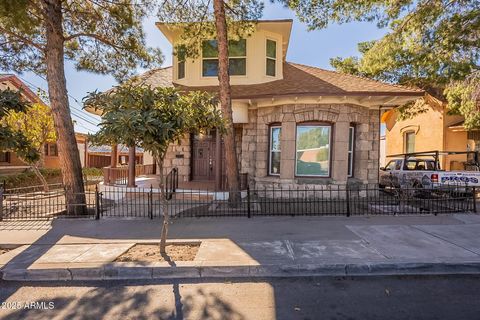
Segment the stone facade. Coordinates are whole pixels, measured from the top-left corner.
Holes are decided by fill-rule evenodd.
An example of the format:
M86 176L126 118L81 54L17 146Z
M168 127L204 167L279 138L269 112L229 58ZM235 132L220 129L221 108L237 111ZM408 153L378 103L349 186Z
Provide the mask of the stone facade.
M249 123L240 126L236 125L237 154L239 158L240 173L248 173L249 183L252 188L267 186L327 185L332 184L343 185L350 183L372 184L378 182L379 145L380 123L378 110L350 104L290 104L249 110ZM295 165L296 125L304 122L316 122L327 123L332 126L332 133L330 172L330 177L295 177ZM169 149L165 163L166 171L170 171L172 167L177 167L179 171L180 181L189 181L191 170L190 138L186 137L178 144L172 145ZM281 125L282 130L281 139L281 151L280 176L268 176L268 168L269 128L271 124ZM347 178L348 164L348 141L350 124L355 126L354 172L352 178Z
M292 186L309 184L322 185L334 184L359 183L365 184L377 182L378 176L379 144L379 111L360 106L339 104L330 105L316 104L298 104L267 107L249 111L249 123L243 127L243 140L242 149L249 152L242 152L241 171L249 174L251 187L272 186ZM320 122L332 125L332 138L330 176L326 178L308 177L295 177L295 163L296 125L303 122ZM269 127L272 124L281 125L282 130L281 139L281 153L280 176L268 176L268 167ZM354 172L352 178L347 178L348 162L348 146L349 128L352 123L355 127Z

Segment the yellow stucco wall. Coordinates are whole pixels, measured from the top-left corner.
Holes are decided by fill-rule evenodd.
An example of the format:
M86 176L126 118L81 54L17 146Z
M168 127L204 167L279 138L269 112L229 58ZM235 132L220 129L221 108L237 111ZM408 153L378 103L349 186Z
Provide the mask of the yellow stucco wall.
M259 27L257 31L251 36L246 39L246 48L247 52L246 61L246 75L238 76L231 76L230 81L232 85L249 85L283 79L282 50L282 43L284 40L282 35ZM177 57L173 55L173 81L178 84L190 86L203 86L218 85L218 77L202 77L202 58L200 52L200 57L193 59L187 59L185 66L185 76L182 80L177 78L178 73L177 70L178 62ZM276 41L276 76L266 76L266 40L268 39Z
M391 116L386 120L386 155L404 153L404 135L406 131L416 131L415 142L415 152L432 151L436 150L443 151L467 151L467 133L463 131L459 131L455 132L447 127L451 125L457 123L463 119L461 116L455 116L447 115L443 106L434 105L430 105L427 112L418 115L411 119L400 121L397 120L397 113L393 112ZM441 166L443 169L450 170L450 165L452 161L466 161L466 155L450 155L441 157Z

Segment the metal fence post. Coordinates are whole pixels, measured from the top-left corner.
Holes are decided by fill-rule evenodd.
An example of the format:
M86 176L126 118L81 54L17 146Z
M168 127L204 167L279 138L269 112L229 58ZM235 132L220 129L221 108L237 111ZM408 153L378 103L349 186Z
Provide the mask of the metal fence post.
M148 196L148 202L147 200L148 206L148 214L150 219L153 219L153 187L151 184L150 189Z
M477 199L476 188L477 187L473 186L473 207L474 213L477 213L477 202L476 204Z
M0 187L0 221L4 220L3 219L3 201L4 187L2 187L4 186Z
M350 217L350 191L348 186L348 182L346 185L346 203L347 209L346 216L349 217Z
M247 217L250 218L251 218L251 210L250 206L251 208L250 201L250 189L248 185L247 186Z
M96 185L95 190L95 219L98 220L100 219L100 194L98 190L98 185Z

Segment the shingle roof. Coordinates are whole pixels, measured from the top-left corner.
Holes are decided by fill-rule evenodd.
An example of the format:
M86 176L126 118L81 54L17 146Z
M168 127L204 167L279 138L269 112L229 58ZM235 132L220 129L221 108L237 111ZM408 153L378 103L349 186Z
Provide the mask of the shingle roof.
M268 97L291 95L320 95L330 96L334 95L343 96L381 95L390 96L404 95L405 96L423 96L424 91L419 89L409 88L403 86L388 84L361 77L304 65L293 63L285 62L283 66L284 78L282 79L266 83L247 85L232 85L232 98L241 99L246 99ZM213 92L218 91L218 86L204 86L200 87L184 86L172 84L172 67L151 70L139 76L140 82L156 86L162 86L169 87L173 85L184 91L201 90Z

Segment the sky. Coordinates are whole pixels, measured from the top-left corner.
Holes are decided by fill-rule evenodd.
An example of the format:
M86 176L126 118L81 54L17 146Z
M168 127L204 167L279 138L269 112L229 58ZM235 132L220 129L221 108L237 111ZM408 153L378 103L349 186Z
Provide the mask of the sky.
M345 57L358 54L357 43L381 38L387 30L378 29L374 23L351 23L340 25L333 25L321 30L307 31L307 26L296 19L295 15L292 11L277 4L272 4L266 0L264 12L262 19L294 19L287 56L287 61L309 65L327 69L332 69L329 62L331 57ZM99 118L82 110L82 100L88 93L96 90L104 91L117 84L113 77L76 70L72 62L67 61L65 65L67 85L72 113L72 117L75 122L75 130L82 133L93 132L97 129L95 125L99 122ZM144 27L146 34L146 41L148 46L157 47L161 49L165 58L163 66L171 66L172 49L170 44L155 25L156 17L150 17L144 21ZM28 72L19 75L35 92L40 88L46 91L47 85L44 78ZM137 70L142 73L145 70Z

